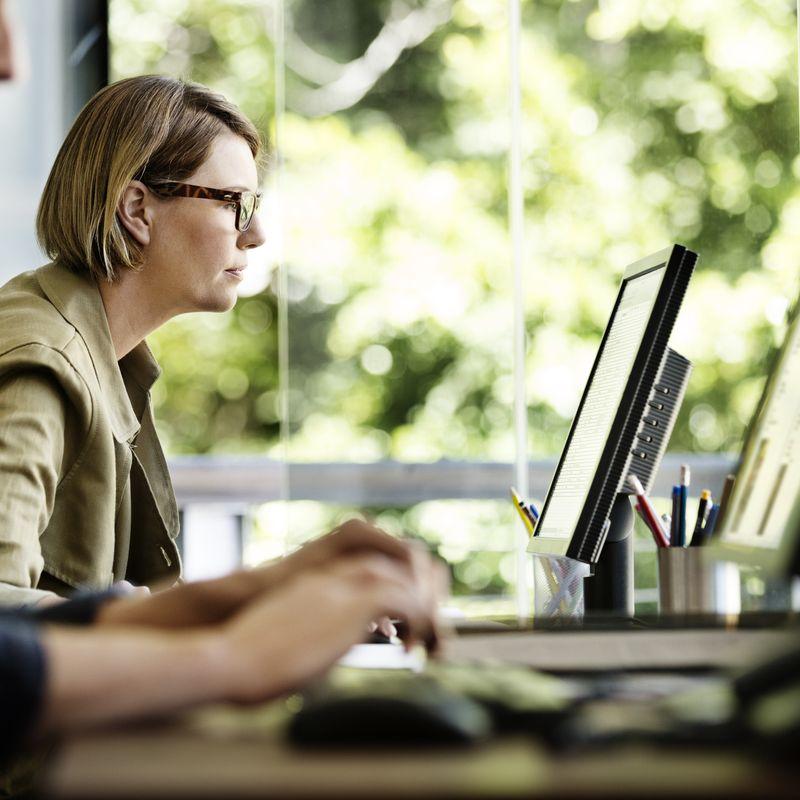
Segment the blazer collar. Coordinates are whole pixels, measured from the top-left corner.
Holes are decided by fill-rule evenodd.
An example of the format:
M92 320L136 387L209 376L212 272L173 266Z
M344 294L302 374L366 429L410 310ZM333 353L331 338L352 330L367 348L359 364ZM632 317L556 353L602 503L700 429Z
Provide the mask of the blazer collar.
M105 311L98 287L91 276L78 274L56 262L38 269L36 273L41 288L58 311L77 331L87 347L109 414L114 437L120 442L130 442L139 431L140 425L131 403L116 357ZM124 360L138 384L147 392L162 372L144 340Z

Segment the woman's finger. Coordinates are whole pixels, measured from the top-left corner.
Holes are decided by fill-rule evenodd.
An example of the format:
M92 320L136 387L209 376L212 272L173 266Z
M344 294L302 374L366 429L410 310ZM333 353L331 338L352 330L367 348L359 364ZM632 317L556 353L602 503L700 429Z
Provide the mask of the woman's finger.
M341 555L361 551L375 551L407 563L410 559L408 543L389 534L362 520L349 520L335 529L326 537L327 543Z

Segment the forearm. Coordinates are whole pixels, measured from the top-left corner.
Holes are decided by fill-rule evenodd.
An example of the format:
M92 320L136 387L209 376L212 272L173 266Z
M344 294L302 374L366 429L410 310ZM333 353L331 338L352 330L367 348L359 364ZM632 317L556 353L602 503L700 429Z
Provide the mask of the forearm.
M241 570L219 579L194 582L173 587L147 596L127 597L108 603L99 613L96 621L97 625L138 625L166 629L181 629L189 627L209 626L226 620L254 597L268 588L266 581L253 573Z
M38 731L42 735L65 732L112 721L119 722L172 713L202 703L225 700L230 694L229 654L220 636L204 631L171 634L138 630L76 631L53 627L43 632L42 639L46 662L46 683L43 708Z

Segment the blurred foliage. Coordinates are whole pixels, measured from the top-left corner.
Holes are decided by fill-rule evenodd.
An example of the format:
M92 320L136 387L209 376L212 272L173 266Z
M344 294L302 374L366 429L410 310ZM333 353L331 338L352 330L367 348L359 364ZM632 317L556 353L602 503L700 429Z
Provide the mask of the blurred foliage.
M275 262L287 265L289 457L300 460L513 459L512 256L507 224L508 82L507 2L501 0L288 0L281 6L252 0L110 0L114 78L156 71L186 77L214 86L240 105L280 151L284 169L269 176L264 213L271 240L252 260L242 302L225 318L200 315L174 321L152 337L165 372L155 396L160 427L172 452L249 451L279 453ZM781 338L786 308L797 293L800 217L795 21L793 0L524 0L521 63L526 248L524 303L528 334L529 451L533 457L554 456L562 445L625 265L676 240L702 254L672 344L696 364L671 449L699 451L735 451L761 389L767 356ZM447 544L458 546L462 529L497 525L449 508ZM482 579L452 558L460 587L483 591ZM277 116L276 90L285 76L286 112ZM401 53L394 44L411 30L415 34ZM497 546L510 547L511 520ZM284 10L286 41L275 34ZM276 43L286 59L276 74Z
M506 224L507 84L507 20L504 0L454 0L446 19L395 58L380 51L381 35L405 15L429 11L437 0L397 3L348 0L295 0L286 3L285 79L288 110L280 122L285 170L268 203L274 245L261 256L247 291L256 295L223 324L204 317L176 321L155 336L166 372L157 399L160 422L173 451L248 450L272 446L277 438L276 304L269 273L281 247L288 269L291 457L302 459L366 460L384 457L432 460L442 457L511 459L511 257ZM530 450L535 457L557 453L596 348L622 268L636 258L676 240L698 250L702 257L674 341L697 365L672 448L704 451L735 450L763 381L755 370L780 337L783 315L796 290L800 194L796 188L797 116L793 4L788 0L665 1L541 0L523 3L521 71L523 97ZM228 94L259 124L266 138L274 137L276 6L245 0L111 0L114 77L157 71L198 79ZM349 68L351 80L366 75L363 97L334 114L314 115L314 102L323 110ZM372 44L373 62L387 61L371 78L364 54ZM252 325L251 312L270 319Z
M355 516L368 518L390 533L424 541L429 550L449 565L453 594L458 600L456 605L464 610L480 610L485 614L516 614L513 598L500 599L514 583L516 564L508 534L515 530L516 514L507 501L472 500L468 501L432 501L419 503L408 508L354 508L310 501L294 501L290 503L269 503L261 505L254 514L252 535L248 536L244 557L245 564L257 564L280 555L289 547L294 547ZM287 542L280 532L287 529L291 532ZM475 600L477 607L469 606Z

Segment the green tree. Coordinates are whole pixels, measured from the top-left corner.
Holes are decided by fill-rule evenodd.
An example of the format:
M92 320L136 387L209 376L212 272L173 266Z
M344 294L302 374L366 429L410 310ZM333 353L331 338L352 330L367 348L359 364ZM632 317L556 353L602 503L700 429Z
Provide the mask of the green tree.
M247 295L230 316L198 315L176 320L152 337L165 373L155 393L158 421L172 452L271 451L278 440L278 337L275 259L284 256L288 310L290 456L295 459L368 460L386 457L419 460L453 457L512 458L511 263L507 222L508 62L507 3L500 0L277 0L110 0L114 77L157 71L198 80L222 91L241 106L271 143L278 134L285 169L269 176L265 211L271 239L252 265ZM554 455L560 450L625 264L677 240L702 255L673 342L696 364L672 449L734 451L761 389L769 353L781 337L785 310L797 291L800 214L794 7L791 0L625 0L524 0L521 63L525 195L529 437L532 456ZM386 528L417 530L453 564L457 591L491 594L512 578L513 556L480 551L509 549L514 517L505 505L478 503L422 503L410 509L371 509ZM344 510L301 507L293 536L308 536ZM276 87L285 73L286 113L276 116ZM284 40L277 34L281 7L285 13ZM276 45L285 62L276 72Z

